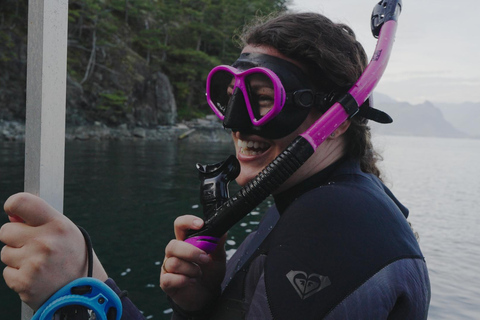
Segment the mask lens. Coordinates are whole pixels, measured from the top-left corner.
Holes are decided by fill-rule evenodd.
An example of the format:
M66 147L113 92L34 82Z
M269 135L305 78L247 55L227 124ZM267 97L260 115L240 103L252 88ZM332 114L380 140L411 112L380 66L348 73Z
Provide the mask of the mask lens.
M210 83L210 99L214 106L220 113L225 114L227 106L233 91L234 81L234 75L227 71L222 70L218 70L211 76Z
M275 96L274 85L272 81L266 74L260 73L252 73L245 77L245 85L247 89L250 106L254 115L256 120L259 120L266 116L274 107L275 103Z

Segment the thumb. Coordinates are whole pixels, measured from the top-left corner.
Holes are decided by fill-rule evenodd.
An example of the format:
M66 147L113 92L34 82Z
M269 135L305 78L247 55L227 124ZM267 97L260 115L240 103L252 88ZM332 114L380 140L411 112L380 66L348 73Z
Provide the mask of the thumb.
M39 226L47 223L55 219L60 213L39 197L28 193L19 193L9 197L4 204L4 209L12 222L24 221L27 225L34 226Z

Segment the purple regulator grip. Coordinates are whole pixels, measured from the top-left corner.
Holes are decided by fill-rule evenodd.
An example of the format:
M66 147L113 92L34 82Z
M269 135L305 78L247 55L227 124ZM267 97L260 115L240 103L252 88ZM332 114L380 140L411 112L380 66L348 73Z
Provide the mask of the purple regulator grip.
M204 251L208 254L212 253L215 250L219 240L219 238L208 236L194 236L196 237L189 238L184 241L188 243L189 243L200 249Z

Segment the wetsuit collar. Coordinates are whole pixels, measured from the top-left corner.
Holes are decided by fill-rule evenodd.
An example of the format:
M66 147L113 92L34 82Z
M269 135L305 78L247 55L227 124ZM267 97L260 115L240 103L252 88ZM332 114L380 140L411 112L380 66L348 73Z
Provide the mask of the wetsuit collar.
M370 174L365 173L361 171L359 162L347 157L344 157L319 172L287 190L273 196L275 201L276 207L281 215L293 201L305 193L316 188L334 181L337 176L346 174L349 175L354 174L364 176L378 186L380 192L382 191L386 193L389 198L391 198L407 219L410 212L378 178Z
M330 165L324 169L303 181L296 185L280 193L273 195L277 209L281 215L289 205L296 199L303 194L322 185L324 185L328 183L333 172L345 162L348 158L342 158Z

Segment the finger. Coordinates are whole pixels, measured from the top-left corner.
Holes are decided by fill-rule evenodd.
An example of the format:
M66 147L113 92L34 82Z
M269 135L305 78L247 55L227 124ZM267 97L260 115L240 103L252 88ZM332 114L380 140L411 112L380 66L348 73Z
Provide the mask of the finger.
M184 275L171 273L163 273L160 278L160 286L164 292L168 295L172 296L179 290L187 287L197 282L196 280L188 277Z
M28 305L34 310L38 309L41 303L44 299L42 296L40 302L35 300L39 295L31 291L32 289L30 285L31 281L27 279L22 271L8 266L3 270L3 276L8 287L10 288L18 294L19 294L20 299Z
M26 286L21 282L21 273L18 269L8 266L6 267L5 267L3 271L3 275L5 282L9 288L13 290L17 293L22 293L26 290Z
M175 240L171 240L169 244L166 246L165 253L166 258L176 257L185 261L202 265L210 262L211 258L202 250L190 244L183 241Z
M4 205L4 209L7 214L17 220L19 219L26 222L29 226L40 226L54 219L61 214L42 199L29 193L18 193L8 198Z
M23 247L26 242L30 238L29 233L32 227L22 223L5 223L0 229L0 241L7 245L11 247L18 248Z
M175 235L177 240L184 240L187 236L188 229L189 230L196 230L200 229L203 225L204 224L203 220L195 216L191 215L185 215L177 218L174 223L174 229Z
M196 264L184 261L175 257L170 257L165 260L162 267L162 271L165 273L172 273L184 275L191 278L201 277L202 273L200 267Z
M22 249L14 248L8 246L4 246L1 251L1 261L6 265L13 268L18 269L20 268L21 262L23 259Z

